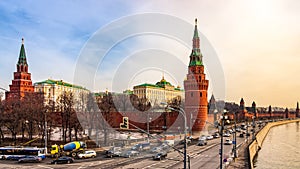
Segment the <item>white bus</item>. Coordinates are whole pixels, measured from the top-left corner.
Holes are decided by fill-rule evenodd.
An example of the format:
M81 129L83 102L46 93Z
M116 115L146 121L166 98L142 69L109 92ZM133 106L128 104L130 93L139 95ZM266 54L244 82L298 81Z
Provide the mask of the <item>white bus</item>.
M26 156L37 156L43 158L41 159L46 159L45 148L29 147L22 147L10 146L6 146L4 147L0 147L0 159L7 159L16 160L20 158L22 158Z

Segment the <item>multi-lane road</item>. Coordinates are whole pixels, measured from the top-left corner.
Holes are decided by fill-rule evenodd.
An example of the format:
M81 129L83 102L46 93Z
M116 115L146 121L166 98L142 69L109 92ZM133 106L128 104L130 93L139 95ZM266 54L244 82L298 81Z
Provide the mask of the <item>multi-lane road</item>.
M172 151L168 153L168 154L166 159L159 161L153 161L151 153L145 153L140 155L140 156L128 158L119 157L113 158L105 158L105 155L101 154L96 159L75 160L75 162L71 164L50 165L50 159L38 164L18 164L12 161L0 161L0 168L10 168L35 169L40 168L57 169L59 168L64 169L75 168L79 169L90 168L97 168L108 169L112 168L123 169L134 169L132 168L142 169L175 168L183 168L183 156L176 151ZM219 151L220 147L220 138L219 138L208 141L208 145L204 146L198 146L194 144L188 146L187 151L191 158L190 161L190 167L193 169L214 169L219 167L220 161ZM233 145L224 145L224 158L229 157L232 150ZM245 142L245 138L241 138L237 137L237 143L239 144ZM224 141L225 139L228 137L224 137Z

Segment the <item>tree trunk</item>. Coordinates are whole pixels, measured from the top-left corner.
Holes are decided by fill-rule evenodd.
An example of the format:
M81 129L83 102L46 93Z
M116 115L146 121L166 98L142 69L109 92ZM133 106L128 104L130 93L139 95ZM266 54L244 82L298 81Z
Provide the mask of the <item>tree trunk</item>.
M22 123L21 131L22 137L22 142L24 142L24 138L25 128L23 121Z
M4 135L0 126L0 138L1 136L0 140L0 144L2 144L3 141L4 143Z
M78 135L77 137L78 132L78 128L75 127L74 131L75 133L75 140L78 140Z
M15 131L13 134L14 145L16 146L17 144L17 138L16 137L17 133Z

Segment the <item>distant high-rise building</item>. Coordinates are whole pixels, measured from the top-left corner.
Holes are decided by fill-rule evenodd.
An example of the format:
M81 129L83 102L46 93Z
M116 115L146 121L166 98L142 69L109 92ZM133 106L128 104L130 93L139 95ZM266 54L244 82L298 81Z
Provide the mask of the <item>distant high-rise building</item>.
M33 93L34 91L34 87L32 84L31 78L31 74L28 71L28 65L25 50L24 44L24 40L22 37L22 43L19 56L19 59L16 66L17 66L17 70L18 71L14 72L14 78L11 85L9 85L9 90L10 91L6 92L6 99L10 100L11 99L20 99L26 95L26 93Z
M208 106L207 93L209 82L206 78L204 71L204 67L202 59L203 56L200 50L200 41L198 33L197 24L197 19L195 19L195 25L193 39L193 47L192 51L190 55L190 62L189 62L187 78L184 82L185 98L185 111L187 115L187 121L195 121L192 128L193 131L199 131L203 130L204 126L205 126L208 115Z

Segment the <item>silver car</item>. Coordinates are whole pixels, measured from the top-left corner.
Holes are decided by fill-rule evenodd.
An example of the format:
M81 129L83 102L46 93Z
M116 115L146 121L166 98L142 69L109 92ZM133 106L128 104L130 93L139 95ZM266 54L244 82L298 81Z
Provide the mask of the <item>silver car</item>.
M139 151L131 150L127 151L124 155L124 157L131 158L129 157L138 156L139 155Z

